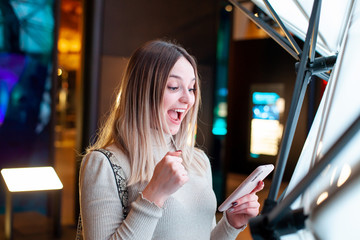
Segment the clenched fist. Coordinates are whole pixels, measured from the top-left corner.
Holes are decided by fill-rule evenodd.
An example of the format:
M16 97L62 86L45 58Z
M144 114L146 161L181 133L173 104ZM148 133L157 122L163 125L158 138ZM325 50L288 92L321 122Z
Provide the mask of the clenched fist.
M162 207L165 201L182 186L189 180L187 172L182 164L181 151L177 151L175 152L168 152L163 158L156 166L154 170L154 173L149 183L143 192L143 197L148 200L155 203L157 206Z

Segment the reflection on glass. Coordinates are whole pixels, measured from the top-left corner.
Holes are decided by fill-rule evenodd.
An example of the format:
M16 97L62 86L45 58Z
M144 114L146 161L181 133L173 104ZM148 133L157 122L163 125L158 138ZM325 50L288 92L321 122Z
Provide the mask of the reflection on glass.
M328 192L324 192L320 194L318 198L316 204L317 202L317 205L321 204L326 198L327 200L328 194Z
M342 168L339 178L337 182L337 186L339 187L343 185L347 180L350 177L351 173L351 168L348 164L344 164L344 166Z
M330 181L330 186L333 185L336 175L337 171L337 166L335 166L332 172L331 178Z
M317 158L320 158L321 156L321 151L322 153L323 144L321 140L318 145L317 154Z

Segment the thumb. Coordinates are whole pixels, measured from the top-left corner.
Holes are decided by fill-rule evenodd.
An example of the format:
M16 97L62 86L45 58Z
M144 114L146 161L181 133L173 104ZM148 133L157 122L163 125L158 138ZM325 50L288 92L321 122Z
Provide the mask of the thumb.
M180 150L179 150L172 152L168 152L167 155L180 157L182 153L182 151Z

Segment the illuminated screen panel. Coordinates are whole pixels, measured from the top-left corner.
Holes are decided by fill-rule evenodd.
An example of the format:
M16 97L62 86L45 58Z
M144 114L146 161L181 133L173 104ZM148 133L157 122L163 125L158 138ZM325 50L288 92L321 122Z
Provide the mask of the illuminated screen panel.
M260 92L256 91L252 93L252 115L250 131L250 156L253 158L258 158L260 155L275 156L278 154L279 148L279 143L280 143L283 130L283 126L280 120L282 115L284 111L284 99L280 97L279 93L273 92Z
M55 43L55 10L57 1L29 0L25 1L15 0L1 1L0 8L0 160L0 168L12 168L49 165L53 164L53 102L54 70L56 65L54 61ZM28 210L31 206L32 210L46 211L46 197L38 196L33 198L29 197L28 203L14 205L14 211ZM4 191L5 187L1 184L0 198L4 200ZM4 211L4 202L0 202L0 213Z
M316 50L321 54L325 56L332 55L339 51L341 42L344 36L344 31L349 18L350 13L354 0L348 0L338 1L334 0L323 0L319 26L319 32ZM277 14L291 33L292 33L304 41L307 30L309 19L314 1L302 0L269 0L269 2ZM255 4L270 16L271 16L267 8L262 0L251 0Z

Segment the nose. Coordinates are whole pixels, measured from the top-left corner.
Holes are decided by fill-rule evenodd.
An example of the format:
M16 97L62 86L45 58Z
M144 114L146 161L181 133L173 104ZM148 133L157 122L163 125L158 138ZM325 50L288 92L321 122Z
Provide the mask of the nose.
M195 98L192 92L191 93L188 89L184 89L182 92L182 94L179 100L179 101L183 103L190 104L190 105L194 102L194 98Z

